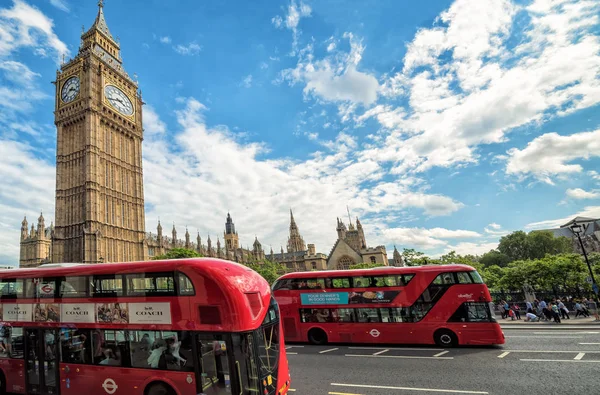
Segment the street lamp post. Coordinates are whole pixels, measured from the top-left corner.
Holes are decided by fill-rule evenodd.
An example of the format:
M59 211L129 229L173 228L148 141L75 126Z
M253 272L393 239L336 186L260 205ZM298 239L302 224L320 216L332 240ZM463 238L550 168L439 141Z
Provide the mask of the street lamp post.
M570 228L577 237L581 247L585 260L589 270L591 281L592 279L592 287L594 292L598 297L598 287L596 283L594 275L583 243L580 235L583 229L581 225L574 223Z

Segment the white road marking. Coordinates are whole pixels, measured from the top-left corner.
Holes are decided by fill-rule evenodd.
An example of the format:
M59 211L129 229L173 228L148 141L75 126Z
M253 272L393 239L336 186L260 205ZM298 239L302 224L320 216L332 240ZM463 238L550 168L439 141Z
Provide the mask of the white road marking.
M353 394L349 393L335 392L328 392L329 395L362 395L360 394Z
M304 346L286 346L286 349L297 348L304 348Z
M525 336L511 335L507 335L509 336L505 336L505 338L532 338L532 336ZM580 339L584 337L582 336L560 336L560 339L565 339L569 338L574 339ZM543 338L557 338L557 336L549 336L539 335L535 337L536 339Z
M333 349L329 349L321 351L318 353L322 354L333 351L340 349L338 348L331 348Z
M416 356L406 356L384 355L369 355L349 354L345 354L346 357L353 357L382 358L386 358L409 359L423 359L446 360L450 360L455 358L453 357L438 357Z
M600 332L596 331L565 331L553 330L555 331L535 332L532 333L536 334L544 335L553 334L599 334Z
M287 390L290 392L294 392L297 390L295 389L291 389L291 388Z
M442 351L442 352L435 354L434 357L439 357L447 353L449 353L449 351Z
M378 352L372 354L374 355L379 355L389 351L389 349L385 349Z
M286 355L296 355L299 353L295 352L286 352Z
M395 348L392 348L393 350L404 351L444 351L443 349L435 348L410 348L399 347ZM387 349L384 347L348 347L348 349L354 349L358 350L362 349L369 350L382 350Z
M484 395L490 393L483 391L455 390L447 389L415 388L417 387L397 387L391 386L371 385L355 384L351 384L331 383L332 386L340 386L360 388L384 389L397 390L412 391L435 392L451 393L468 394L480 394Z
M581 352L582 353L578 353L577 356L574 357L574 360L580 360L584 357L585 353Z
M520 359L520 361L535 362L566 362L585 363L600 363L600 360L564 360L544 359Z
M600 343L577 343L580 345L600 345Z
M510 352L504 352L497 357L499 358L503 358L507 356Z
M576 353L574 354L581 353L593 353L597 354L600 353L600 351L594 350L596 351L587 351L581 350L573 351L553 350L506 350L504 351L519 353L517 352L526 353Z

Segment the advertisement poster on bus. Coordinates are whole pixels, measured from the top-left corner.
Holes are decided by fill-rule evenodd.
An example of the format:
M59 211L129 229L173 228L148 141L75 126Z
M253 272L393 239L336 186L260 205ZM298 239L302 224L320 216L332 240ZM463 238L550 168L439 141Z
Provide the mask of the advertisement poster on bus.
M38 303L34 305L33 313L34 321L37 322L60 322L60 306L55 303Z
M301 293L301 299L302 305L317 305L340 304L348 304L348 292L315 292L313 293Z
M171 324L171 316L170 303L129 303L129 323L134 324Z
M101 323L126 324L129 323L129 312L127 303L103 303L101 304L96 304L96 312L97 322Z
M357 304L380 303L391 303L396 296L401 292L399 291L366 291L362 292L351 292L349 295L349 304Z
M91 303L83 303L81 304L62 304L61 315L61 322L70 323L95 323L95 305Z
M32 322L32 309L33 305L29 304L4 304L3 316L3 320L7 321L18 322Z

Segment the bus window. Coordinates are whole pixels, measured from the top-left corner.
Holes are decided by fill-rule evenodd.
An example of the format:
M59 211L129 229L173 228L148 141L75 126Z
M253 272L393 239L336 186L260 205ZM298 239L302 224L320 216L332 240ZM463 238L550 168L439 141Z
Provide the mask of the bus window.
M404 285L408 285L409 282L413 279L415 275L413 274L406 274L402 275Z
M221 336L212 334L200 333L197 338L198 342L198 349L202 375L202 387L206 393L225 394L231 393L227 389L230 384L230 375L228 359L228 349L225 341L222 340Z
M126 275L127 287L127 294L131 296L175 296L174 279L172 273L136 273Z
M377 287L391 287L396 286L398 285L396 276L376 276L378 277L374 277L375 285Z
M87 277L83 276L77 276L73 277L65 277L60 280L60 290L59 297L83 297L87 296L87 289L88 281Z
M356 288L361 288L371 287L371 278L369 277L353 277L353 287Z
M24 355L24 345L23 328L19 327L11 327L5 326L9 331L5 333L9 336L6 339L10 342L8 345L8 353L11 358L19 359L23 359Z
M193 363L191 337L188 332L178 331L130 331L131 366L133 367L193 371Z
M57 279L47 278L41 278L37 279L28 280L25 285L26 287L26 298L54 298L57 296L56 287Z
M483 281L481 277L477 271L472 271L468 273L470 274L473 281L473 283L479 284L483 284Z
M92 345L94 353L94 363L98 365L120 366L129 367L131 361L129 347L128 336L126 332L122 330L95 330L92 334Z
M467 284L472 283L472 280L468 272L457 272L458 283L461 284Z
M373 323L380 322L378 313L377 309L373 308L359 308L357 310L358 322L366 322Z
M332 278L332 287L335 288L350 288L350 283L349 278Z
M178 279L179 295L186 296L191 296L195 295L195 292L193 284L189 278L188 276L183 273L179 272L178 275Z
M92 296L96 297L123 296L123 283L121 275L99 275L93 277L92 292Z
M354 320L354 309L348 309L342 308L340 309L336 309L332 310L332 312L334 316L334 320L338 322L353 322Z
M453 273L442 273L435 278L433 282L434 285L450 285L455 283L454 277Z
M71 329L63 328L60 333L61 353L61 362L67 363L88 364L92 362L91 335L91 331L88 329Z
M308 279L306 282L307 288L310 289L323 289L325 288L325 284L324 279L320 278L318 279Z
M0 282L0 297L3 299L14 299L23 297L23 279L2 279Z

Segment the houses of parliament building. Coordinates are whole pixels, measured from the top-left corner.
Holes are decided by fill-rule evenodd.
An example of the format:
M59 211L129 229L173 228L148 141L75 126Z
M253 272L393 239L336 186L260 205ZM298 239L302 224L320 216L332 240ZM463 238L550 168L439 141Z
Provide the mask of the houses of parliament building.
M291 211L287 246L275 254L272 249L266 253L258 239L254 240L252 247L242 248L232 217L227 213L222 245L219 237L214 245L209 236L204 245L199 234L192 240L187 228L183 238L179 238L174 224L169 236L165 234L159 220L155 233L146 233L142 161L143 130L142 123L143 102L137 82L130 77L123 66L120 44L109 31L100 0L97 16L92 26L81 34L81 44L75 57L62 64L54 82L56 89L54 115L57 129L55 223L47 227L42 214L30 229L26 218L22 221L20 241L20 267L32 267L51 262L56 263L77 262L89 264L149 260L172 249L181 247L195 250L204 256L216 257L243 263L261 261L265 259L284 264L289 270L316 270L345 268L354 263L371 262L389 265L385 246L368 248L360 220L356 219L356 225L349 222L348 227L338 218L337 225L338 240L328 255L317 253L314 244L305 244ZM401 265L402 258L395 249L393 265Z

